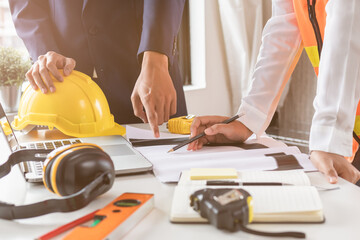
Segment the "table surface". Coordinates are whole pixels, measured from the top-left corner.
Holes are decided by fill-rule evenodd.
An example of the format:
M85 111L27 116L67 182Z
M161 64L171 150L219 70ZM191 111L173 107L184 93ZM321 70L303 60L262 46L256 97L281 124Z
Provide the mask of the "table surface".
M154 194L155 208L122 238L134 240L139 239L215 239L276 239L248 234L240 231L233 233L220 230L208 224L174 224L169 221L170 211L175 184L166 184L159 182L151 172L141 174L117 176L111 190L96 199L83 209L68 213L53 213L34 218L14 221L0 220L0 239L34 239L60 226L105 206L124 192L149 193ZM326 219L325 223L319 224L250 224L251 229L263 231L298 231L305 232L308 239L360 239L360 230L358 217L360 216L360 188L340 178L339 183L340 190L319 191L323 206L324 214ZM13 203L17 205L34 202L57 197L46 190L42 184L34 184L25 182L18 167L14 167L12 172L0 181L0 200ZM307 173L312 183L321 185L325 180L320 172Z

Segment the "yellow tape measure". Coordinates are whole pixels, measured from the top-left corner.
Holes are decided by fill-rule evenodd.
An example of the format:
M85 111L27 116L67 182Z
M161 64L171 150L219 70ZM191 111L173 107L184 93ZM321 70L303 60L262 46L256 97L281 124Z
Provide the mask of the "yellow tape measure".
M167 124L168 131L172 133L179 134L190 134L190 127L195 117L195 115L190 115L186 116L183 116L175 118L170 119Z

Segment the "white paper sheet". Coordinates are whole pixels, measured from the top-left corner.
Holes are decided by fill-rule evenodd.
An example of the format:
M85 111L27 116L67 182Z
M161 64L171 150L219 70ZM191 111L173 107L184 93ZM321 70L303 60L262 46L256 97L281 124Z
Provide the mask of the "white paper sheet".
M162 130L165 128L160 128L160 138L155 138L153 133L151 130L139 128L137 127L126 125L126 138L129 139L133 138L134 139L156 139L175 138L180 138L189 137L189 135L173 134L167 131L168 130Z
M239 171L256 170L272 170L278 167L276 161L273 157L265 156L265 154L282 153L289 155L293 155L304 169L308 171L312 171L317 169L311 163L307 154L302 154L297 147L288 147L283 143L273 139L265 135L257 139L253 136L248 139L245 143L249 144L258 143L266 146L269 148L253 149L245 150L241 148L233 146L215 146L217 147L204 146L201 150L195 151L187 151L186 146L174 152L167 153L174 145L164 145L140 147L135 148L142 154L153 164L153 172L158 179L163 182L177 182L182 171L192 168L234 168ZM154 139L152 132L149 130L138 128L131 126L127 126L127 138L148 139ZM160 139L167 138L171 138L184 137L184 135L180 135L162 132Z

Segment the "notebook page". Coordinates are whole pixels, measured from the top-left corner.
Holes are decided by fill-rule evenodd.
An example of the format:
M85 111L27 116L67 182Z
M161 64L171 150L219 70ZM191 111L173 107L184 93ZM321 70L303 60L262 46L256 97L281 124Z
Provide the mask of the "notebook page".
M254 214L261 213L282 213L297 212L318 211L322 211L322 204L319 196L317 191L315 187L303 186L297 186L295 187L291 186L275 187L268 186L266 187L242 187L250 193L253 197Z
M273 187L268 186L266 187L241 187L250 193L253 199L254 222L259 221L276 222L280 220L285 222L288 221L298 222L305 221L322 221L322 204L317 191L314 187L305 186ZM196 191L205 188L200 186L177 186L174 193L170 217L171 221L176 222L206 222L206 219L200 217L199 213L198 213L191 208L190 203L189 196ZM211 187L214 188L222 188L220 187ZM307 215L306 219L303 215Z
M171 209L170 214L170 220L173 222L207 222L207 219L201 217L199 213L194 210L193 209L190 205L190 198L189 198L192 193L198 190L204 188L199 186L194 187L178 186L175 189L173 197Z

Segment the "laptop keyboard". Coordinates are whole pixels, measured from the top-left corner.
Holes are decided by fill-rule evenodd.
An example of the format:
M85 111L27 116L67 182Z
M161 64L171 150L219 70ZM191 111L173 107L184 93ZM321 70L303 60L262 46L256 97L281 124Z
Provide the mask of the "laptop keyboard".
M44 142L30 143L24 146L21 146L21 149L50 149L50 150L58 148L67 145L75 144L77 143L81 143L82 141L78 139L73 139L75 140L69 139L65 139L67 140L60 140L50 141ZM37 176L42 178L44 162L27 162L29 163L23 165L25 172L30 172L35 173L36 177Z
M31 143L21 148L30 149L50 149L50 150L58 148L62 146L69 145L77 143L81 143L82 142L78 139L74 140L61 140L45 142Z

